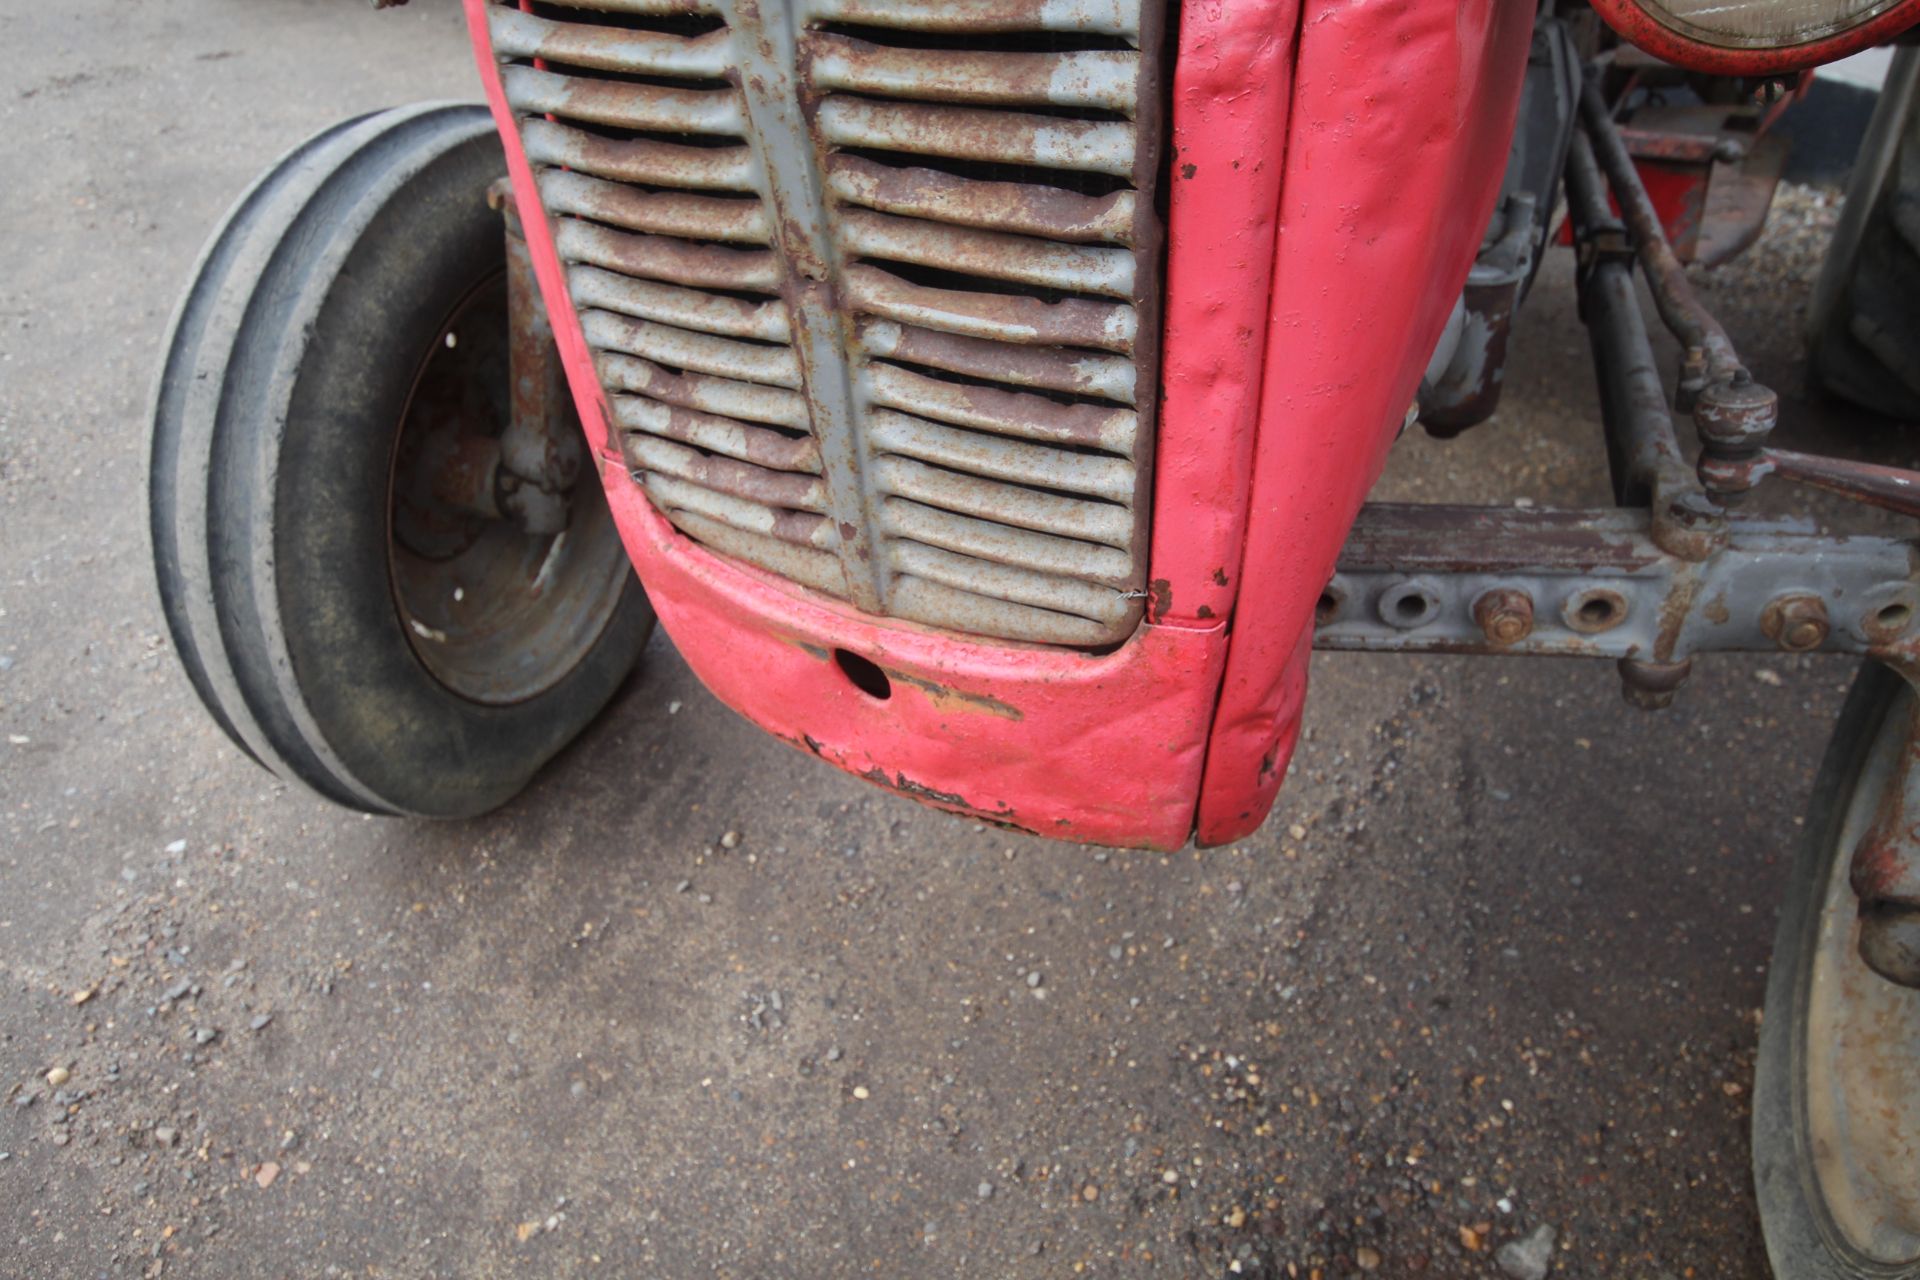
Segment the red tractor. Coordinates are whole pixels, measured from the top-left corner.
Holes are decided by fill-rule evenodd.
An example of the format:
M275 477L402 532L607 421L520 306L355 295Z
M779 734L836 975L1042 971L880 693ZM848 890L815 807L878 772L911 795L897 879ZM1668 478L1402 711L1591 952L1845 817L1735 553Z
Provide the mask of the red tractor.
M1920 549L1906 537L1826 535L1747 513L1740 497L1773 477L1920 516L1920 475L1771 446L1778 405L1689 286L1684 264L1729 257L1758 233L1780 165L1771 124L1813 66L1913 30L1920 0L1187 0L464 0L487 108L429 104L349 120L296 147L244 196L206 250L170 338L154 407L151 532L176 649L207 707L241 749L277 773L364 812L454 818L501 805L595 716L631 671L657 619L718 698L801 750L935 807L1057 839L1160 848L1229 843L1260 826L1288 769L1313 648L1608 657L1636 704L1668 705L1701 651L1851 653L1866 660L1830 747L1778 937L1759 1060L1753 1153L1767 1242L1780 1277L1920 1277ZM1617 507L1603 510L1362 505L1397 434L1416 423L1450 436L1494 412L1514 317L1555 239L1574 249ZM1863 149L1835 255L1814 301L1814 368L1838 392L1902 414L1920 398L1920 152L1914 51L1899 52ZM1656 359L1637 291L1643 284L1684 353L1670 382Z

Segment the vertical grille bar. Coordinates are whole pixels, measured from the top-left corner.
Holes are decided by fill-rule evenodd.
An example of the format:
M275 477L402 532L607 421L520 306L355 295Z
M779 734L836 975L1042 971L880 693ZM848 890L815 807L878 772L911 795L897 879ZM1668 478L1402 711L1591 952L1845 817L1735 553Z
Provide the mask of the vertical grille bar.
M841 310L836 297L837 253L827 229L823 185L796 75L796 14L793 5L755 0L717 0L733 29L738 73L752 126L749 142L760 159L786 265L785 292L823 470L831 497L830 515L839 534L838 549L850 601L869 612L886 611L889 577L884 558L877 554L863 434L858 427Z

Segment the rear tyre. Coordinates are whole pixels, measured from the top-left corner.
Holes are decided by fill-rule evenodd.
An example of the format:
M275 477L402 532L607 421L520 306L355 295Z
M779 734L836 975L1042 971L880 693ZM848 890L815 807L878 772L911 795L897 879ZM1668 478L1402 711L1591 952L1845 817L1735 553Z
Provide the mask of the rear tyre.
M485 197L505 162L484 108L426 104L371 115L325 130L288 154L241 199L206 249L170 334L154 400L149 476L151 531L161 601L178 654L200 698L231 739L262 765L339 803L371 813L470 817L505 802L598 713L633 668L655 623L590 468L574 487L568 529L544 539L507 523L419 511L425 419L455 417L470 435L498 435L507 414L503 225Z
M1856 159L1845 202L1808 312L1809 365L1823 390L1875 412L1899 419L1920 420L1920 47L1896 50L1874 117Z
M1803 852L1796 864L1776 937L1757 1063L1753 1136L1756 1193L1773 1273L1780 1280L1912 1280L1920 1274L1920 1045L1920 991L1898 986L1868 969L1858 956L1857 904L1848 882L1851 854L1887 785L1897 785L1913 724L1914 693L1906 681L1877 663L1861 669L1835 728L1815 789Z

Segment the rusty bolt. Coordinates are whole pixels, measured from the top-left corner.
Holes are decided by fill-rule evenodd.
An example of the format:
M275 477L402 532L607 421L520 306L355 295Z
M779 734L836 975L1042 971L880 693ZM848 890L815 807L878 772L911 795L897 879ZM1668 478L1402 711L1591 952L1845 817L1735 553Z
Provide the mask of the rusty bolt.
M1806 652L1819 648L1826 640L1830 631L1830 624L1824 602L1819 596L1805 594L1791 594L1777 597L1766 606L1761 617L1761 630L1783 649L1792 652Z
M1477 597L1472 605L1472 616L1489 642L1498 645L1512 645L1526 638L1533 630L1533 603L1526 592L1512 588L1492 588Z

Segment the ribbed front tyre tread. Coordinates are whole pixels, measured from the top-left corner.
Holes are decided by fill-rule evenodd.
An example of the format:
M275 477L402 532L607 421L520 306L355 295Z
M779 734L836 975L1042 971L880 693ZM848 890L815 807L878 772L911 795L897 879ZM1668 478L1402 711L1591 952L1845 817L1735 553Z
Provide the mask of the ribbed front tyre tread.
M604 632L556 686L513 706L480 705L441 687L414 656L393 598L388 557L390 482L394 446L420 364L458 300L505 263L501 224L484 195L505 164L487 111L475 105L421 104L361 117L323 131L288 153L240 199L204 252L170 333L154 394L149 478L150 522L158 590L173 642L195 690L227 735L260 764L338 803L371 813L449 817L475 815L506 801L601 709L636 663L654 619L630 571Z

